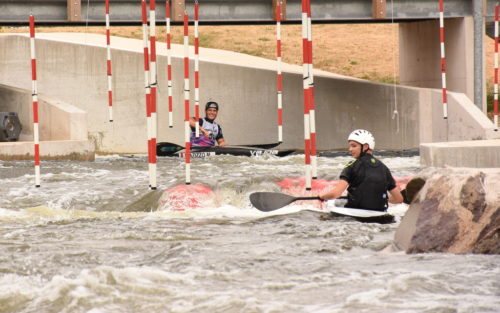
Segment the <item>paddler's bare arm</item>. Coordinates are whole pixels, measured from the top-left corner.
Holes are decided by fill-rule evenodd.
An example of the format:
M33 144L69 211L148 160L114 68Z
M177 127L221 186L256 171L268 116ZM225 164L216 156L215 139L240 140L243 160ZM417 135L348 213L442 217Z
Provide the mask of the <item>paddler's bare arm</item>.
M403 202L403 196L402 196L400 188L397 186L396 187L389 191L389 200L388 198L389 203L397 204Z
M221 146L226 146L227 144L224 139L225 138L221 138L217 140L218 145Z
M320 193L319 196L322 200L326 200L338 198L342 195L345 190L347 189L348 185L347 181L341 179L332 189L325 192Z

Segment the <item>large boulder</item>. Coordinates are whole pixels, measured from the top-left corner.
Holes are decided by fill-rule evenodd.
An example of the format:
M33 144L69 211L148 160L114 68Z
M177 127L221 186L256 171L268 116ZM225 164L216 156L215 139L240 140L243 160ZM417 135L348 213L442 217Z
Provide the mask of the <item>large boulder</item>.
M402 220L395 234L395 247L410 253L435 252L460 253L500 254L500 169L436 168L429 168L416 175L426 180L425 185L416 196Z

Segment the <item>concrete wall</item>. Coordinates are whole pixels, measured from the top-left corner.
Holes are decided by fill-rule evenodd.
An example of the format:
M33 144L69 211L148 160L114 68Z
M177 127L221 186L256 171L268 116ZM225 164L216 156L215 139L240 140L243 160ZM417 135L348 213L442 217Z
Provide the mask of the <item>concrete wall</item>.
M87 117L85 111L63 102L47 96L39 95L38 99L39 117L39 132L41 141L58 140L88 140ZM7 112L17 112L23 127L19 141L33 141L33 124L32 101L31 92L27 90L11 87L4 85L0 85L0 111Z
M484 140L500 138L500 132L496 131L492 122L484 114L465 94L460 93L448 92L448 119L443 118L443 108L441 100L442 95L441 90L429 89L421 89L419 93L419 100L420 104L419 117L420 143L426 143L469 140Z
M51 159L68 158L82 160L94 160L94 143L88 140L87 117L84 111L71 105L47 96L39 95L38 100L40 148L41 159ZM33 126L32 99L30 91L0 84L0 112L17 112L23 129L18 142L0 142L0 159L33 159Z
M73 33L69 34L37 34L37 47L39 92L58 98L87 112L88 134L95 140L98 153L146 153L146 129L142 41L112 37L114 105L114 123L108 123L105 36ZM315 77L316 129L318 136L318 150L345 149L347 135L355 128L366 128L373 132L377 140L377 149L404 149L417 148L422 140L439 141L443 138L456 136L463 140L469 140L478 136L486 137L484 125L476 121L478 117L473 115L470 123L478 135L471 131L455 133L439 123L441 112L433 108L440 108L439 90L433 90L389 85L348 78L316 70ZM221 124L227 141L231 144L249 144L277 142L276 84L275 61L220 50L200 49L200 87L201 105L211 99L222 105L218 119ZM168 141L182 144L184 140L184 130L182 46L174 45L173 57L174 101L174 128L168 128L166 72L166 48L164 44L158 44L158 77L159 81L158 108L158 141ZM284 64L283 68L284 74L283 108L284 112L284 142L280 147L303 149L302 67ZM0 35L0 78L0 83L27 89L31 86L29 60L29 39L22 35ZM460 123L470 104L452 105L450 100L450 123ZM194 96L193 79L190 88Z

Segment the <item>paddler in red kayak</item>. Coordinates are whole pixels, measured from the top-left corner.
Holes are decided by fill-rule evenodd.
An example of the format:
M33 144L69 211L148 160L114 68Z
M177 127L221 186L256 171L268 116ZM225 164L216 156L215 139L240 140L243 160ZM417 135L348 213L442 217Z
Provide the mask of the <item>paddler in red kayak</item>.
M215 121L218 113L219 107L218 103L212 101L206 102L205 111L205 118L200 118L197 122L195 117L190 118L190 122L191 132L190 141L192 146L215 146L217 142L218 146L224 146L228 144L225 141L223 136L221 127ZM198 138L196 137L195 128L198 121L200 128L199 126L200 133Z
M375 140L372 134L366 130L359 129L354 131L349 135L348 140L349 147L348 150L355 159L347 164L341 173L339 183L332 189L328 191L320 193L319 197L324 200L339 198L347 188L348 193L346 207L381 211L385 211L388 207L388 203L402 203L404 199L388 167L372 155L375 145Z

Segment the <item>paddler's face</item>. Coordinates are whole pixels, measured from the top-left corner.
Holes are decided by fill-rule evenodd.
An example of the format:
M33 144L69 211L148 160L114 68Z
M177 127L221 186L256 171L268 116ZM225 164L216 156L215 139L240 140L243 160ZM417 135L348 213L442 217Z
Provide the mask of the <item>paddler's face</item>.
M348 140L348 146L349 144L348 150L352 157L357 158L355 159L360 158L362 145L359 143L355 141L350 140L349 142Z
M218 111L218 110L214 108L210 108L206 110L206 117L211 120L213 120L217 117Z

